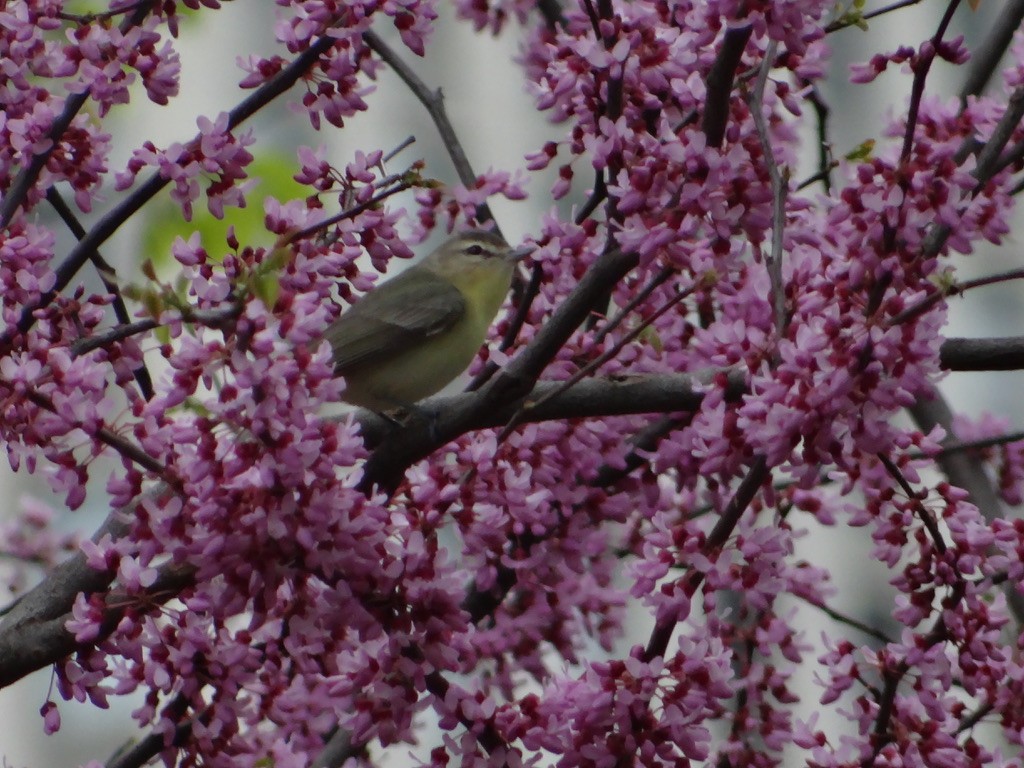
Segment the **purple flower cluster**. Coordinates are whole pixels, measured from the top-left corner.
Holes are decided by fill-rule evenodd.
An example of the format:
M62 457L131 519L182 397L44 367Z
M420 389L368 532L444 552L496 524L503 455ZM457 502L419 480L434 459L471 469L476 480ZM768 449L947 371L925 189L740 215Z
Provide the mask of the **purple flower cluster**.
M558 6L507 0L457 2L457 14L480 31L524 30L519 65L553 136L513 170L489 169L472 184L439 188L414 167L389 174L384 147L357 152L339 168L322 148L298 147L295 175L307 196L264 203L270 246L180 238L171 249L180 276L166 286L145 266L146 287L88 295L75 274L99 253L110 218L127 217L165 185L188 221L197 202L219 218L244 204L259 140L232 112L199 117L197 135L162 149L143 139L123 170L110 172L102 120L142 94L161 105L177 93L177 2L113 3L110 12L81 18L52 0L6 4L0 12L0 224L0 435L12 468L43 472L71 509L84 503L89 470L108 458L111 521L77 550L98 580L58 610L64 651L52 660L59 695L105 707L111 696L140 693L135 721L156 735L166 765L305 766L342 735L351 764L368 764L379 749L427 741L427 723L441 731L421 756L433 765L684 766L1018 766L1024 735L1020 599L1024 578L1024 525L991 509L942 462L962 449L1009 506L1024 499L1024 451L1002 416L911 428L898 415L931 399L942 364L949 256L1006 239L1024 156L1017 104L1024 103L1024 43L1015 45L999 91L954 102L925 93L932 61L965 62L964 41L937 35L853 68L857 84L898 63L915 84L907 112L883 128L875 149L823 168L820 194L790 181L814 89L828 69L825 2L590 0ZM321 334L338 313L432 230L477 225L489 198L524 199L530 174L554 166L553 201L586 191L569 219L554 205L533 228L535 287L516 299L523 325L511 346L479 355L469 373L492 376L476 397L512 426L502 430L468 428L416 454L416 419L373 433L371 420L321 416L344 392ZM296 109L315 129L340 128L359 111L384 60L372 31L391 25L409 53L423 54L438 14L431 0L278 0L277 55L241 58L241 86L257 101L286 83ZM870 627L836 609L831 555L804 547L811 527L863 540L892 591L876 600L895 628ZM80 211L92 210L109 176L121 203L67 255L37 212L67 184ZM49 530L50 512L35 504L1 531L4 555L47 568L72 544ZM559 397L486 401L508 383L494 362L522 376L605 388L559 419ZM615 401L615 388L637 382L669 381L679 396L669 406ZM40 712L47 732L60 728L59 706L48 700ZM414 212L389 207L388 196L412 188ZM594 290L576 325L561 327L585 290ZM111 324L125 297L138 300L136 317ZM391 483L379 467L410 452ZM491 329L496 343L514 324L510 312ZM526 375L521 361L552 347ZM180 2L208 14L218 2ZM595 290L592 279L626 265ZM24 573L3 574L18 589Z

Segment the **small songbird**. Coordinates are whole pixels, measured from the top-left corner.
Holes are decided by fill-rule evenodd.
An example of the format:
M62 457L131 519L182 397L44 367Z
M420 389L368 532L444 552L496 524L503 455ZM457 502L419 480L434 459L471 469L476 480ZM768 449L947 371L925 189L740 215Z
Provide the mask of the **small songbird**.
M367 293L328 327L324 338L331 344L336 373L345 379L344 401L380 412L408 407L442 389L466 369L484 341L487 332L510 287L516 262L530 252L529 248L512 249L500 235L481 230L472 230L454 236L418 263Z

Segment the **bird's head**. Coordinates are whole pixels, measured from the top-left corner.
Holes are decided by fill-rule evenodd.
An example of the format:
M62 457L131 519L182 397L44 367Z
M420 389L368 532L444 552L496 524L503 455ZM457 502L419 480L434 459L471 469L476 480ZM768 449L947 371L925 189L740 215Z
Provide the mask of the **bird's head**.
M501 236L493 232L482 230L470 230L454 236L436 249L424 262L424 266L458 283L460 277L493 271L511 275L513 265L528 254L533 249L525 248L513 249Z

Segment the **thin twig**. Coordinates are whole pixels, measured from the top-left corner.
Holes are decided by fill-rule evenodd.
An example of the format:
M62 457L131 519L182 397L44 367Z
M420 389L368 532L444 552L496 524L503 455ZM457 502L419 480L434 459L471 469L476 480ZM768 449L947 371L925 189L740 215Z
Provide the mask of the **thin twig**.
M937 290L888 320L887 325L891 327L901 324L915 318L945 298L960 295L971 289L1024 278L1024 269L1018 269L998 274L957 283L945 290Z
M760 456L755 459L702 546L705 557L712 558L718 553L728 540L742 516L763 484L770 479L770 472L765 458ZM677 621L677 616L673 613L656 621L642 656L643 661L648 662L665 655ZM693 570L686 579L684 590L688 596L693 596L703 581L704 575L701 571Z
M817 121L817 129L819 164L819 171L811 178L815 181L822 180L826 194L830 194L832 189L831 171L839 165L831 158L831 146L829 140L828 121L830 113L830 108L821 95L817 87L808 81L803 84L809 89L807 99L815 110ZM806 183L796 188L801 190Z
M109 429L102 427L90 430L86 425L77 421L68 423L73 427L81 430L91 438L109 447L126 459L151 472L172 487L178 487L178 483L163 465L140 448ZM49 398L33 390L27 390L24 394L25 398L44 410L54 414L60 415L59 411Z
M1009 141L1024 115L1024 86L1020 86L1013 93L1008 102L1006 110L978 155L976 166L972 173L978 182L973 194L980 192L991 178L1006 145ZM939 253L951 233L950 225L943 224L933 227L927 234L921 247L922 253L926 256L933 256ZM957 162L962 162L972 152L976 150L976 144L973 139L966 139L957 154Z
M899 685L911 668L910 663L905 658L893 666L882 663L883 689L877 693L877 709L872 736L872 752L861 763L862 768L870 768L875 765L877 757L894 738L890 726L890 722L894 712ZM949 639L949 631L945 621L945 612L954 610L957 604L962 601L966 591L966 583L961 580L955 583L950 596L944 603L943 607L933 625L926 635L917 638L913 653L923 653L936 645Z
M159 323L151 318L117 326L99 334L81 339L72 344L71 349L72 354L77 357L120 340L152 330L158 327Z
M764 95L769 74L777 46L773 39L768 45L750 99L750 108L761 145L770 179L773 201L771 250L766 259L777 335L780 339L786 336L787 317L782 265L786 212L787 181L783 176L775 160L773 148L764 114Z
M406 64L373 30L364 33L363 38L366 43L398 76L427 110L439 134L462 184L468 189L472 189L476 182L477 178L445 110L443 95L440 90L432 91L411 67ZM495 221L493 216L486 202L477 206L476 217L479 222Z
M541 264L535 263L530 271L530 278L517 298L517 312L513 317L499 345L499 349L503 351L512 347L518 337L520 331L524 325L533 302L538 294L544 274Z
M827 170L817 172L806 178L795 185L794 190L798 192L803 190L815 183L821 181L825 182L826 188L830 183L831 171L838 167L840 163L832 161Z
M95 335L81 339L71 345L72 354L76 357L128 337L149 331L163 325L152 317L115 327ZM201 325L208 328L222 328L230 321L237 318L244 309L243 303L237 301L230 305L216 310L199 310L189 307L178 308L179 316L175 319L181 322Z
M122 326L131 325L131 320L117 281L116 272L96 249L90 255L90 259L107 291L111 296L115 317ZM60 194L56 187L49 187L46 198L75 237L80 240L86 236L85 229ZM145 400L151 400L155 394L150 373L143 362L138 368L133 369L133 375Z
M1005 446L1024 441L1024 430L996 436L969 441L952 442L945 445L935 454L936 458L946 456L960 452L975 451L980 451L990 448ZM914 454L911 458L929 458L931 454L927 456Z
M382 157L383 164L388 162L398 155L401 151L415 143L415 136L410 135L392 150Z
M930 53L923 55L919 52L919 60L914 71L903 143L901 154L901 162L906 163L910 159L920 106L923 96L927 76L935 57L935 51L940 47L942 40L955 12L961 0L950 0L944 14L934 35L930 40L931 45Z
M385 199L415 186L414 182L406 179L402 179L389 188L383 190L367 200L324 220L311 225L287 237L288 242L294 242L321 232L339 222L350 219L374 207Z
M853 26L858 26L862 23L871 19L918 4L922 0L898 0L900 1L880 9L867 13L857 15L848 19L845 18L834 22L826 26L824 30L826 34L832 33Z
M516 310L509 323L508 327L499 344L499 350L504 351L510 349L514 344L528 316L532 304L539 292L541 281L543 277L543 267L535 263L530 273L530 278L518 297L513 296ZM482 387L500 368L493 360L488 360L480 371L467 386L465 391L475 391Z
M958 735L970 730L988 715L994 711L995 706L991 700L979 706L976 710L965 717L957 727L955 733Z
M837 622L851 627L883 643L888 644L894 642L891 638L876 628L861 621L845 614L829 606L823 602L818 602L801 595L797 595L803 600Z
M617 355L626 345L634 340L665 313L693 292L693 287L684 291L679 291L648 318L622 337L617 343L583 367L553 390L534 401L527 400L523 403L497 436L497 443L501 444L528 415L530 411L563 394Z
M606 336L616 328L661 285L676 271L671 267L665 266L636 294L629 301L618 313L595 333L593 340L595 346L600 345Z
M608 193L603 169L596 170L596 177L594 187L588 199L579 211L574 218L574 222L578 225L583 223L597 208L607 197Z
M914 507L925 528L929 533L936 550L940 554L945 554L948 548L934 517L911 486L899 467L887 456L880 452L875 455L885 468L888 473L898 484Z
M923 434L932 434L938 426L946 433L942 441L943 449L950 448L954 450L942 450L935 457L934 462L950 483L966 492L971 503L975 505L986 522L990 524L1006 517L998 489L990 478L982 457L975 451L959 449L954 427L954 413L942 393L932 385L929 391L920 393L917 400L908 408L908 412ZM1006 584L1003 590L1009 609L1018 622L1024 623L1024 598L1013 584Z

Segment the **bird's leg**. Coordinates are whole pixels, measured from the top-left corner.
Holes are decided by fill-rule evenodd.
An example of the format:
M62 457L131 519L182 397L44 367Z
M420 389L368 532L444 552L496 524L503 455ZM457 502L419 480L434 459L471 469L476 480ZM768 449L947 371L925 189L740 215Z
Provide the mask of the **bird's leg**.
M438 426L439 416L439 412L435 409L428 408L418 403L411 403L403 406L403 409L406 415L405 425L409 425L412 419L416 419L422 421L427 427L429 437L431 441L438 442L439 438Z

